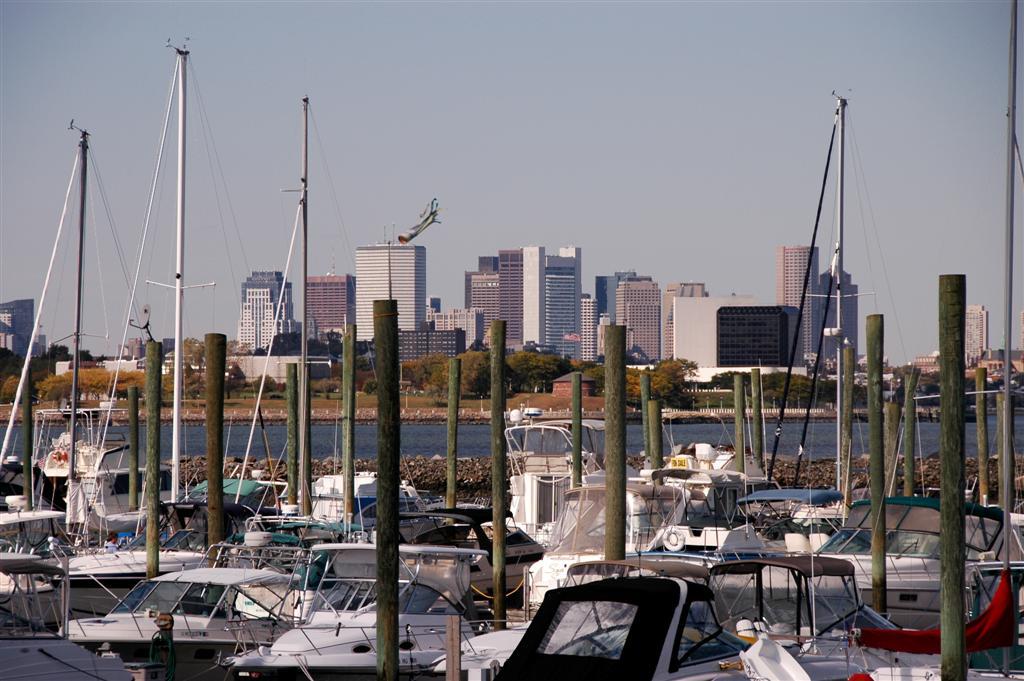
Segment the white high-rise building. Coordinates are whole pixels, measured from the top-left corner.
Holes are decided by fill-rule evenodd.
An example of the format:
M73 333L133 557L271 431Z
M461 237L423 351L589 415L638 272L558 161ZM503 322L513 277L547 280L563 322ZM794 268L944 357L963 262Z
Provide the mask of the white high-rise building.
M597 355L597 333L596 300L588 294L582 294L580 301L580 361L596 361Z
M373 301L389 299L389 271L391 296L397 301L398 313L398 326L400 330L420 330L426 319L426 247L410 244L377 244L357 247L356 252L356 316L358 340L373 340Z
M672 297L673 311L673 358L693 361L700 367L713 367L717 365L718 322L717 315L719 308L727 306L753 306L758 304L752 295L732 295L724 297Z
M237 337L238 342L252 350L268 348L275 335L297 332L300 328L293 316L292 293L291 283L284 280L282 271L253 271L241 285L241 309ZM275 322L275 312L280 297L282 309ZM281 295L282 285L284 290L283 299Z
M662 317L662 359L673 359L674 327L674 308L672 300L677 297L708 297L709 293L705 284L701 282L674 282L667 285L663 293L661 313Z
M545 344L552 347L558 354L573 359L579 358L582 335L580 320L581 280L581 251L579 247L568 246L559 249L558 255L547 255L545 262Z
M982 305L968 305L966 309L965 332L965 361L968 366L974 365L989 347L988 324L988 310Z
M522 253L522 303L523 335L522 340L524 344L529 343L543 344L546 339L545 294L545 267L546 263L545 248L541 246L529 246L521 249Z

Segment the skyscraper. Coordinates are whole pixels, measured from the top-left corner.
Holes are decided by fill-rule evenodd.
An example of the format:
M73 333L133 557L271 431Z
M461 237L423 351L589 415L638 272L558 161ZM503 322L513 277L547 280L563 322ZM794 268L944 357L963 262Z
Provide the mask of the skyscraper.
M580 301L580 359L584 361L596 361L597 355L597 330L596 301L588 294L582 294Z
M485 322L483 312L478 309L453 309L448 311L433 313L427 319L433 323L433 328L437 331L448 331L458 329L465 331L465 342L468 347L476 343L482 343L484 339Z
M648 276L628 277L620 282L616 290L616 310L615 323L626 327L626 340L627 352L650 362L655 362L660 358L661 344L660 340L661 320L660 310L661 302L661 294L658 284Z
M523 345L523 251L519 249L499 250L499 318L506 320L506 345L514 347Z
M851 274L844 272L841 277L842 313L841 319L842 323L843 336L853 348L856 356L859 341L858 334L859 311L858 298L858 286L852 282ZM835 358L837 354L836 338L827 336L823 340L823 358ZM835 327L835 310L836 304L834 287L833 286L832 299L828 305L829 309L826 325L830 328ZM821 274L819 280L818 291L822 294L828 293L830 272L826 271ZM817 323L814 328L812 354L816 349L820 327ZM819 319L824 306L824 299L818 298L817 318Z
M522 257L522 303L523 307L522 320L522 343L529 343L544 344L546 339L545 292L545 281L546 261L545 248L541 246L529 246L521 249Z
M346 326L356 322L356 281L354 276L329 274L322 276L310 276L307 283L308 311L311 327L310 334L343 333Z
M358 247L356 251L356 298L357 340L373 340L373 301L387 299L389 295L389 270L391 297L397 301L399 330L420 330L426 318L426 247L410 244L378 244Z
M989 318L988 311L984 305L968 305L966 310L965 347L965 361L968 366L974 365L989 346Z
M34 322L34 299L20 299L11 301L0 303L0 346L9 350L15 354L24 357L28 351L29 343L32 335ZM33 356L41 353L33 351Z
M811 259L810 274L800 333L802 341L801 354L796 358L798 363L816 351L818 335L821 321L821 299L815 296L820 292L819 286L818 251L816 246L813 250L808 246L777 246L776 251L776 304L799 308L808 266L808 254Z
M275 335L292 333L300 331L300 325L294 320L292 298L292 284L284 280L282 271L253 271L241 285L241 310L237 338L240 343L251 350L268 349ZM275 316L279 299L281 303L280 314Z
M581 281L581 248L570 246L559 249L558 255L547 255L545 261L544 300L546 329L544 343L554 348L557 354L575 359L579 358L582 335L580 319Z
M674 319L673 314L674 307L672 299L678 297L708 297L708 292L705 284L701 282L675 282L667 285L663 295L661 311L662 317L662 359L668 359L673 358L674 329Z
M596 312L598 319L604 314L608 314L610 323L615 323L616 303L616 292L619 282L629 277L638 276L634 270L617 272L612 275L595 276L595 290Z

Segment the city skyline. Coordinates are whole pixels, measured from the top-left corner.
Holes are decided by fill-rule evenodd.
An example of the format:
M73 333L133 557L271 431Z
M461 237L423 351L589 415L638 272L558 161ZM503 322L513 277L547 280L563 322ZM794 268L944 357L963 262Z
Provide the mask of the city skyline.
M1002 344L1001 256L1005 155L1006 7L1002 4L878 4L449 6L306 5L299 13L289 6L48 4L7 2L0 6L0 250L21 255L0 262L0 300L38 298L74 151L68 120L89 129L96 161L92 202L97 220L88 227L85 323L88 349L112 354L120 338L173 62L164 40L189 36L193 67L186 284L218 282L186 293L185 334L197 337L208 331L233 332L237 319L235 287L249 270L283 269L295 205L299 177L300 99L311 96L310 272L354 271L354 245L385 238L411 225L426 199L440 197L444 221L421 239L436 249L426 288L452 305L460 294L458 276L478 254L529 243L576 244L588 250L582 280L629 267L662 282L703 280L716 295L746 290L771 303L772 247L809 241L837 90L850 98L846 269L862 289L861 315L880 311L887 316L887 355L901 363L937 348L937 277L944 272L966 273L969 299L991 310L992 345ZM167 153L141 280L170 282L173 249L173 153ZM43 314L44 333L53 340L69 333L69 266ZM151 305L154 334L169 336L174 313L170 293L141 282L136 306ZM833 168L817 243L823 257L833 249ZM537 47L527 55L520 49L524 35Z

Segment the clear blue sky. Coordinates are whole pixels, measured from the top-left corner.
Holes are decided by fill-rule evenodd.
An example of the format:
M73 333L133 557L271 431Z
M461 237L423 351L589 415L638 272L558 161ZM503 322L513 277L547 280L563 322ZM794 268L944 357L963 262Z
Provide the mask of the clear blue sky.
M296 196L279 191L299 184L300 97L309 94L322 144L311 138L311 272L353 271L353 247L381 239L386 225L409 226L430 197L440 197L444 223L420 237L428 252L428 291L449 306L462 306L462 270L474 268L476 255L528 244L583 246L584 290L592 290L594 275L629 267L666 281L705 280L713 294L748 293L774 304L774 246L808 242L833 113L832 89L848 92L850 120L861 166L850 165L846 263L862 289L879 295L861 300L861 311L886 313L886 353L897 362L937 346L937 275L966 273L969 301L991 309L991 345L1000 345L1008 15L1007 2L642 4L47 3L3 1L0 16L0 299L39 296L77 139L66 129L70 118L91 131L98 166L128 267L133 269L173 63L164 41L187 36L216 158L208 152L197 106L191 110L187 282L217 281L217 288L189 293L185 334L197 336L214 329L235 336L239 284L247 269L283 269ZM107 221L96 194L97 220L88 245L86 331L119 339L127 288ZM170 281L174 241L174 165L171 145L143 279ZM43 326L51 341L70 332L74 254L62 255ZM139 300L152 304L155 334L172 335L172 300L164 291L143 285ZM823 265L833 237L832 190L822 222ZM335 211L323 164L326 156L341 213ZM219 160L228 190L210 179ZM109 350L113 343L89 338L87 347Z

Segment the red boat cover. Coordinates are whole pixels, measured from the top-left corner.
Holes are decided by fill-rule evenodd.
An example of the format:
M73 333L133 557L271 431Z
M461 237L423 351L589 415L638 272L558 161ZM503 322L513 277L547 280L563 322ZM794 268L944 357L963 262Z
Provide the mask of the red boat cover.
M990 604L981 615L968 623L966 627L966 640L967 652L971 653L994 648L1013 646L1016 621L1013 605L1010 574L1008 570L1003 570L1000 582ZM908 653L927 654L940 654L940 629L918 630L902 630L862 628L857 642L861 646Z

